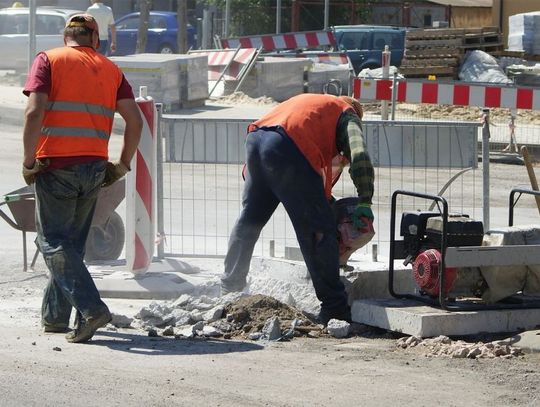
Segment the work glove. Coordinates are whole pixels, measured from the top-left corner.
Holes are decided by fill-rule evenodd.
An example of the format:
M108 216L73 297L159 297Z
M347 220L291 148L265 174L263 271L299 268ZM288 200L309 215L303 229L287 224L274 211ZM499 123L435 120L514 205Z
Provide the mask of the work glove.
M126 166L121 160L113 162L107 162L105 172L105 176L103 182L101 186L106 187L111 185L115 182L123 177L126 173L130 171L130 168Z
M28 186L34 183L36 178L36 174L44 169L49 166L49 159L45 158L46 159L36 159L32 167L28 169L23 163L22 170L22 174L25 181Z
M373 213L371 209L371 205L363 203L361 203L356 206L352 215L352 220L353 226L359 229L368 226L366 222L361 218L366 218L373 223L374 217Z

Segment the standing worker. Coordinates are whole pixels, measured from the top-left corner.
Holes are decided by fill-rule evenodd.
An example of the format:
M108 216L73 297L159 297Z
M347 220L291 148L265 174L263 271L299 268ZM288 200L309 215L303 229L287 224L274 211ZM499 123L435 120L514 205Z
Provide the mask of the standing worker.
M362 112L361 106L355 99L345 96L338 97L331 95L301 94L281 103L260 119L249 126L246 141L246 172L242 203L243 208L230 236L228 251L224 262L225 268L221 281L222 293L244 290L254 247L262 229L280 202L284 205L294 227L301 250L318 298L321 302L320 322L326 325L330 319L351 320L350 310L344 286L340 279L337 227L330 203L333 182L343 169L342 165L331 165L347 159L350 164L349 173L357 190L360 202L355 210L355 216L373 221L373 214L370 208L374 189L374 171L365 146L360 123Z
M45 332L67 332L72 308L76 308L75 329L66 335L67 342L83 342L89 340L97 329L107 324L112 319L108 307L102 302L98 291L83 261L86 242L100 188L114 183L129 171L131 159L136 151L142 131L142 120L131 87L118 67L108 59L96 52L99 40L97 23L91 15L79 14L69 19L64 30L64 47L39 53L34 61L23 91L29 97L26 108L23 139L24 143L23 176L28 185L35 182L37 243L51 274L44 295L42 307L42 323ZM108 144L116 110L126 122L123 144L119 161L108 162Z
M109 51L113 54L116 50L116 30L113 13L111 8L105 5L101 1L95 0L91 0L92 5L87 9L86 13L92 15L98 24L99 30L99 44L97 51L103 55L109 55ZM111 32L111 36L110 47L109 45L109 28Z

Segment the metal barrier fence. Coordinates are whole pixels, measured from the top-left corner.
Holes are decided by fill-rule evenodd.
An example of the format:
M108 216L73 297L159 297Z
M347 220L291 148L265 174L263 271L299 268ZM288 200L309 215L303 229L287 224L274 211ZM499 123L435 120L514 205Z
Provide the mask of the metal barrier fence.
M241 173L244 160L244 143L247 125L255 118L231 119L169 115L163 115L160 121L164 143L163 156L163 189L162 193L163 219L163 232L166 236L165 255L176 256L222 256L226 253L229 234L240 212L243 183ZM479 123L435 122L393 122L367 121L363 123L367 144L376 172L374 205L376 237L373 242L383 247L389 240L390 198L394 190L403 189L435 194L443 190L451 208L477 218L482 216L482 174L477 169L478 156L477 145ZM255 249L255 255L282 256L288 247L298 247L295 234L284 208L280 205L263 231ZM346 171L332 191L336 197L355 196L356 192ZM425 201L408 203L403 209L424 209Z

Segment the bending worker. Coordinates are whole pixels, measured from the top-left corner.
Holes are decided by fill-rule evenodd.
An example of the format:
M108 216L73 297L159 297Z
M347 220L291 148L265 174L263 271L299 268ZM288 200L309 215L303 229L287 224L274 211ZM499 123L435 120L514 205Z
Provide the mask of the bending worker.
M254 247L262 229L281 202L289 215L318 298L321 302L320 322L326 325L329 319L350 320L350 311L344 286L340 279L337 227L330 203L332 185L343 169L342 165L331 165L346 160L351 164L349 172L360 199L354 214L373 220L373 214L370 208L374 189L374 171L365 146L360 123L363 109L355 99L345 96L338 97L331 95L301 94L281 103L260 119L249 126L246 141L246 170L241 213L232 231L224 264L225 268L221 281L222 293L244 290Z
M98 26L93 17L84 13L70 17L64 30L65 46L40 53L35 58L23 91L28 97L26 108L23 139L24 143L23 176L28 185L35 183L37 242L50 273L42 304L42 324L45 332L68 332L72 307L76 309L75 328L65 336L69 342L84 342L91 338L97 329L107 324L111 319L110 311L103 301L83 261L86 242L100 188L111 184L126 174L138 145L142 128L142 120L131 87L118 67L106 57L96 52L99 41ZM108 162L108 147L115 111L119 112L126 123L120 161Z

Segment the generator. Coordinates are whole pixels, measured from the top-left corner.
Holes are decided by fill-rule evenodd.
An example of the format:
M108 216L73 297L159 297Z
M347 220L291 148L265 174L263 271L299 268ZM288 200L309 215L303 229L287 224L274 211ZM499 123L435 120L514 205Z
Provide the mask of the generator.
M540 196L540 191L513 189L510 194L509 217L509 226L485 232L482 222L471 218L465 213L449 213L447 199L437 195L398 190L393 193L391 205L389 272L388 289L391 295L396 298L417 300L452 311L511 308L540 308L540 225L513 226L513 209L522 194ZM417 288L414 294L397 292L394 287L394 263L395 259L403 259L404 265L411 265L411 276ZM429 210L405 211L401 214L401 223L397 229L396 202L401 195L433 201ZM516 238L513 242L500 244L495 242L499 236ZM395 239L398 229L401 239Z
M406 211L401 216L400 234L403 238L400 257L404 258L404 265L412 264L413 277L419 289L421 294L438 298L440 290L439 274L441 267L442 257L440 248L443 237L443 218L438 212L422 211ZM485 282L478 268L455 268L449 267L444 269L444 276L443 295L447 297L470 296L481 296ZM481 246L484 232L482 222L471 219L467 214L453 213L448 215L446 226L446 246Z

